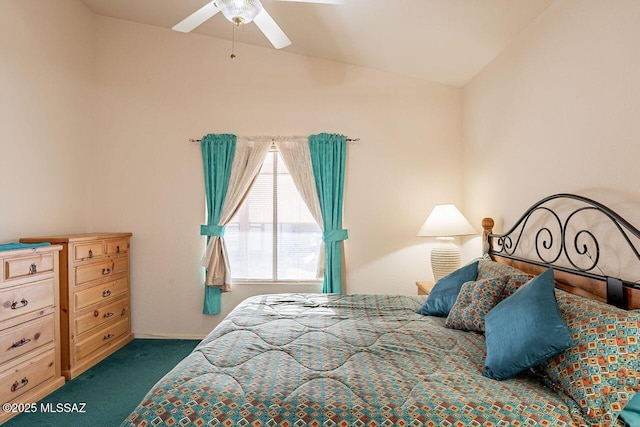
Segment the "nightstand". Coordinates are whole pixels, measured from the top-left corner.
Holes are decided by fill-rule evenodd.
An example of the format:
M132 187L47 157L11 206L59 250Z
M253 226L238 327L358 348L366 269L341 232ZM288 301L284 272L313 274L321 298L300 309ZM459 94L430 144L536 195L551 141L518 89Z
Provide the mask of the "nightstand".
M435 284L435 282L433 281L418 281L417 280L416 285L418 289L418 295L429 295L431 291Z

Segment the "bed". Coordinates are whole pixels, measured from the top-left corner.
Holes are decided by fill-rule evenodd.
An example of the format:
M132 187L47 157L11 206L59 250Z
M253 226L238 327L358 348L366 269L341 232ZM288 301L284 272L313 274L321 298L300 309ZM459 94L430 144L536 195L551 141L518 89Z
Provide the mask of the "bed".
M612 231L605 231L606 244L596 236L608 222L631 251L631 258L639 259L634 240L640 238L640 232L612 211L592 200L572 195L554 195L533 205L507 234L492 234L493 220L484 219L483 256L459 270L474 273L474 280L459 283L456 295L437 290L446 279L440 280L429 297L398 295L280 294L251 297L240 304L182 361L150 390L122 426L188 425L263 426L559 426L626 425L620 414L638 392L638 362L639 288L620 274L608 276L603 269L620 266L619 257L607 257ZM524 345L524 337L554 315L537 311L544 291L552 296L552 314L557 314L554 333L538 331L556 342ZM544 317L535 324L524 323L509 342L507 326L516 327L530 310ZM447 315L424 315L427 305L441 304L446 300L450 310ZM585 228L583 214L596 214L595 227ZM520 346L526 352L535 347L539 354L514 357ZM564 209L567 201L580 203L578 208ZM526 259L520 252L533 252L536 256Z

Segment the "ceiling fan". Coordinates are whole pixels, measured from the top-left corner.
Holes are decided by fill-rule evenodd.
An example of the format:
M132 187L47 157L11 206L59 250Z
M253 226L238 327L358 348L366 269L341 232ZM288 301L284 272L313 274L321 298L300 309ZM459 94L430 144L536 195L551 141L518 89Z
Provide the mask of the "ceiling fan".
M188 33L221 11L226 18L237 26L254 22L276 49L280 49L290 45L291 41L289 39L264 8L259 0L213 0L206 4L198 10L171 28L174 30ZM290 1L311 3L334 4L342 4L344 0L278 0L281 1Z

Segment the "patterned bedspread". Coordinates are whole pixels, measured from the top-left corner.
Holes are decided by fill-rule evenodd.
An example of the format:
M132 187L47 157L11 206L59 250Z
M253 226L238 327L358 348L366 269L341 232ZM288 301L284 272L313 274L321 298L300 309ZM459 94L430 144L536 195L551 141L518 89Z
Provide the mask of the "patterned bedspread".
M396 426L474 426L487 425L510 426L519 425L576 426L584 424L577 407L545 387L533 376L523 375L501 382L481 376L485 351L483 335L444 328L443 319L415 314L424 301L424 296L280 294L254 297L243 302L186 358L154 386L133 413L123 422L123 426L185 425L266 426Z

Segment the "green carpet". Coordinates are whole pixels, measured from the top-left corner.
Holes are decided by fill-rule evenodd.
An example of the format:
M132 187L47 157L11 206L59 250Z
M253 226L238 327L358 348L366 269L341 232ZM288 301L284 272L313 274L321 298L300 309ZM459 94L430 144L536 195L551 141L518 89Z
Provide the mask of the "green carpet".
M111 427L118 426L135 408L150 388L192 350L200 341L191 340L135 339L124 347L71 381L67 381L65 385L40 401L37 405L38 409L47 404L55 410L60 405L62 412L47 412L23 413L9 420L4 426L11 427L15 426L26 427L36 426ZM79 409L84 402L84 413L65 411L65 408L73 409L73 404L77 404L75 409Z

